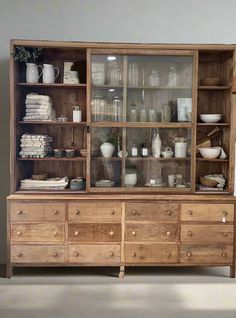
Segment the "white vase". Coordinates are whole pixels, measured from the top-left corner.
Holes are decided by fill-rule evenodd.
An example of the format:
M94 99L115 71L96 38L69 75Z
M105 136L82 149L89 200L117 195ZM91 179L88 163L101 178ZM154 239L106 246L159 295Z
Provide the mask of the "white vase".
M29 83L38 83L40 77L42 73L42 66L40 65L37 66L35 63L26 63L26 82ZM38 69L41 68L41 72L40 75Z
M43 64L43 83L52 84L50 83L55 83L55 79L58 77L59 73L59 68L54 66L50 64ZM57 72L55 76L55 71Z
M115 149L115 146L112 144L108 142L103 142L105 143L101 144L100 148L103 156L105 158L111 158Z
M161 140L159 134L160 133L157 133L153 135L152 142L152 153L153 157L158 158L160 158L161 154Z

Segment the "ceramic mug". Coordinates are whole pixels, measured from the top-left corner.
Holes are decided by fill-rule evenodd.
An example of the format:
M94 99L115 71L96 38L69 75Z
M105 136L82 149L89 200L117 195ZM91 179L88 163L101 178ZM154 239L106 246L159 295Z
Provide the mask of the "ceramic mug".
M176 176L174 175L168 175L168 183L169 187L174 187L176 183Z
M187 143L185 142L175 142L175 157L178 158L185 158L187 155Z

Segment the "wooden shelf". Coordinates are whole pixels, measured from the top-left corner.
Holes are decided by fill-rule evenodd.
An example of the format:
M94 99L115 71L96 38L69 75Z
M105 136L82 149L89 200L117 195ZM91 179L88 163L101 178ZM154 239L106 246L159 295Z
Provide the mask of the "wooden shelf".
M96 85L92 84L92 88L95 89L123 89L123 85L111 85L107 84L101 85Z
M208 159L200 157L197 157L196 160L199 161L214 162L227 162L230 160L226 159L218 159L220 158L212 159Z
M37 193L44 194L42 193L48 194L48 193L52 194L56 193L65 194L85 194L86 192L86 190L79 190L65 189L61 190L43 189L21 189L17 190L16 193L22 194L26 193L27 194L32 194Z
M201 90L226 90L231 89L231 86L198 86L198 89Z
M91 157L91 160L96 160L111 161L121 161L122 159L123 158L117 157L106 158L104 157Z
M140 86L132 87L134 86L129 86L126 88L130 89L145 90L143 89L148 90L190 90L193 88L189 87L176 87L160 86Z
M223 126L228 127L231 125L228 123L219 122L217 123L197 123L197 126Z
M87 124L87 122L75 122L69 121L65 122L53 121L18 121L17 123L21 125L44 125L61 126L86 126Z
M192 128L192 124L190 122L186 123L181 122L93 122L92 124L91 122L91 127L117 127L136 128Z
M69 158L65 157L61 158L52 157L36 158L24 158L18 157L17 160L20 161L65 161L63 162L70 161L86 161L86 158L82 157L77 157Z
M86 88L87 85L85 83L73 84L55 83L50 84L40 83L17 83L17 86L24 87L33 87L38 88L36 87L43 88Z
M150 160L155 161L190 161L191 159L190 157L182 158L170 157L172 158L165 158L163 157L157 158L149 156L150 157L127 157L126 160L133 161L146 161Z

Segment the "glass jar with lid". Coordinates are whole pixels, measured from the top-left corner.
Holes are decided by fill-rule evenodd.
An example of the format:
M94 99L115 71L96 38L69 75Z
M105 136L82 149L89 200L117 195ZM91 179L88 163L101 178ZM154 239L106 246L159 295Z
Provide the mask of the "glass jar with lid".
M92 121L104 121L105 119L106 106L107 102L102 95L96 95L92 100L91 104L92 108Z
M117 60L116 57L111 56L109 61L108 68L108 72L107 76L108 84L112 85L117 86L122 84L122 70L120 66L120 64Z
M121 97L117 96L114 96L112 99L112 121L121 122L122 120L122 101Z

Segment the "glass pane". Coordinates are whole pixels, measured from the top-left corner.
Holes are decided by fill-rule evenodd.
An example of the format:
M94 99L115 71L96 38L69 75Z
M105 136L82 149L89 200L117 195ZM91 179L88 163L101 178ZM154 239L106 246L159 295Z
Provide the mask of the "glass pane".
M101 188L108 187L121 187L121 175L122 159L117 155L120 149L122 130L118 128L91 128L91 141L92 139L91 148L91 187L97 187Z
M160 129L144 128L127 128L127 147L128 155L126 159L125 185L131 187L159 187L184 188L190 188L190 175L191 167L190 163L191 149L191 129L168 129L164 128Z
M118 122L123 121L124 114L123 113L123 56L107 55L108 56L100 55L92 55L91 74L92 79L91 96L91 106L92 120L93 122L102 121L113 121Z
M128 75L127 104L127 121L136 122L178 122L191 121L192 103L192 57L186 56L128 56Z

